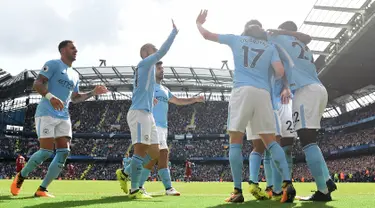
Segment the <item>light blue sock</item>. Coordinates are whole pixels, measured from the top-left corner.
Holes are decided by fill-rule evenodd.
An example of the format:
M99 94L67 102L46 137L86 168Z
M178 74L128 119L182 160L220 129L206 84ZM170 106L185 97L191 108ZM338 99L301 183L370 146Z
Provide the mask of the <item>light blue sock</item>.
M284 151L283 150L279 144L275 141L271 143L266 147L271 154L272 159L275 164L275 166L280 173L281 173L283 180L291 181L290 174L288 167L288 164L286 160Z
M130 170L131 182L131 188L132 190L136 190L139 188L139 184L142 172L142 169L143 159L141 156L133 154L132 160L130 164L131 172Z
M272 160L271 162L272 174L273 188L273 192L278 194L282 192L282 177L280 173L275 165L275 164Z
M290 145L282 147L285 153L285 156L287 161L290 174L291 179L292 178L293 164L292 149L292 145Z
M267 150L265 150L263 163L264 167L265 177L266 179L267 187L269 187L273 186L272 171L271 163L272 163L271 155L269 151Z
M123 170L125 174L130 175L131 175L131 163L128 163L130 164L125 167L124 168Z
M234 187L238 189L242 189L242 172L243 164L242 145L240 144L230 144L229 154L229 158L231 169L233 179L234 183Z
M139 187L143 187L143 186L145 182L149 178L151 171L151 170L144 168L143 167L139 183Z
M258 183L259 182L258 177L259 179L259 174L261 162L261 158L262 158L260 153L254 151L250 153L249 158L249 171L250 175L249 176L249 180L254 183Z
M147 154L143 161L143 166L147 165L152 159L148 154Z
M327 193L328 191L325 178L323 169L325 161L321 151L319 147L318 147L316 143L311 143L313 144L309 144L304 147L303 148L304 154L305 152L306 162L314 179L318 189L320 191L323 193Z
M171 188L172 188L170 172L169 168L163 168L158 171L158 175L159 175L166 190L170 189Z
M64 167L65 163L66 160L69 155L70 151L70 149L66 148L59 148L61 149L56 149L56 154L49 167L46 175L41 185L42 187L47 188L54 179L57 178L60 173Z
M32 155L28 161L25 166L21 171L21 176L26 178L27 176L28 178L29 173L33 171L36 167L40 165L46 160L52 156L54 152L52 150L42 149L42 148L40 149Z

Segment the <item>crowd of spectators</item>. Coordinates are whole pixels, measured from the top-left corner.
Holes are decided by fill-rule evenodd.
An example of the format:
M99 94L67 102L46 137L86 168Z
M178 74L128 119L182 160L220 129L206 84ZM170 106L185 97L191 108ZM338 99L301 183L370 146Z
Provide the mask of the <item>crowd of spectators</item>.
M333 179L343 182L375 182L375 156L361 156L357 157L347 158L327 161L327 164ZM84 163L72 162L74 163L68 163L60 175L59 178L70 180L116 180L115 170L122 167L122 163ZM193 165L192 181L231 181L232 179L229 163L215 164L197 163ZM293 168L293 180L301 182L308 182L313 181L312 177L305 163L296 163ZM184 164L172 164L171 169L171 177L173 181L184 181L185 168ZM0 167L0 179L10 178L15 175L15 163L3 163ZM30 173L29 178L38 179L42 177L46 174L48 168L49 162L45 162L32 172ZM249 181L249 173L248 164L244 164L243 169L243 181ZM265 181L263 167L260 168L259 181ZM158 180L156 167L151 174L150 180L154 179ZM73 164L74 168L74 174L70 175L68 168L67 168L69 164Z
M95 133L129 133L126 116L130 103L129 99L119 101L91 101L69 105L74 132ZM228 102L208 102L185 106L170 105L169 116L169 134L225 134ZM227 157L229 141L223 137L207 139L202 136L198 139L169 140L170 156L171 160L184 160L190 158L223 157ZM130 139L121 138L91 139L73 138L71 149L71 155L75 155L99 157L122 157L130 146ZM375 143L375 127L370 127L352 132L346 131L325 132L319 135L319 144L323 152L328 152L365 144ZM351 176L351 180L355 181L374 180L370 177L374 170L374 157L364 156L366 157L344 159L329 161L328 164L333 173L337 172L346 174ZM105 180L115 179L113 173L122 164L98 163L75 163L76 170L74 178ZM38 150L39 146L37 138L13 137L0 138L0 156L14 156L20 153L27 156ZM193 180L200 181L217 181L222 180L227 181L231 180L230 167L226 164L196 164L193 170ZM336 118L322 120L325 126L335 126L357 121L375 115L375 105L371 105L364 108L345 113ZM35 131L33 116L36 108L36 104L32 104L27 107L24 131ZM303 164L295 164L295 180L311 180L307 167ZM171 170L173 180L182 180L184 173L184 165L173 164ZM0 178L4 178L14 170L9 163L5 163L0 169ZM49 163L44 163L39 170L31 174L30 177L41 177L46 171ZM247 158L252 149L251 142L245 141L243 148L243 156ZM294 146L294 155L304 154L297 139ZM248 177L247 164L243 172L244 178ZM63 172L60 176L64 177L67 173ZM260 180L264 179L261 172ZM361 159L367 163L360 163ZM369 176L363 177L365 173Z

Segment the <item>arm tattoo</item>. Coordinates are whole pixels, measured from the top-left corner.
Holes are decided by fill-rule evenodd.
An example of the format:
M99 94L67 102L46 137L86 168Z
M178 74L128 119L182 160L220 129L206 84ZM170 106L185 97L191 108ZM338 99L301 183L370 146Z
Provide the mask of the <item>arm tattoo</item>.
M39 75L35 81L34 80L33 89L35 90L44 97L48 92L47 83L48 85L48 78L42 75Z
M83 93L79 93L74 96L72 96L71 100L73 103L77 103L82 102L94 96L94 91L89 91L91 92Z

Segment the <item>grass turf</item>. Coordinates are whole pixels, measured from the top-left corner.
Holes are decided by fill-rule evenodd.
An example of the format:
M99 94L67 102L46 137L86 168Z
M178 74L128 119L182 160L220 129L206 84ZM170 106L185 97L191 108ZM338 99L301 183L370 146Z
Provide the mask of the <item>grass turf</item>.
M161 207L166 208L170 207L173 208L209 207L213 208L232 207L250 207L255 208L259 207L263 208L272 207L303 207L307 208L312 207L338 207L342 208L349 207L375 207L375 184L367 183L338 183L338 190L332 194L333 201L327 203L295 202L291 204L283 204L271 201L257 201L247 192L248 184L243 184L245 200L244 204L228 204L223 201L229 195L232 190L232 183L205 182L179 183L173 183L174 187L181 192L181 196L163 196L163 187L161 183L157 182L148 182L145 186L148 192L157 195L153 199L145 201L129 200L127 196L122 192L117 181L54 181L49 188L50 193L54 194L57 198L34 198L33 195L40 182L36 180L26 180L23 185L23 188L19 196L11 196L9 189L11 182L10 180L0 180L0 207L13 208L23 207L28 208L44 208L77 207L109 207L114 208L129 207L133 208L144 207L157 208ZM313 183L294 183L298 196L310 195L315 186ZM261 184L262 188L266 184Z

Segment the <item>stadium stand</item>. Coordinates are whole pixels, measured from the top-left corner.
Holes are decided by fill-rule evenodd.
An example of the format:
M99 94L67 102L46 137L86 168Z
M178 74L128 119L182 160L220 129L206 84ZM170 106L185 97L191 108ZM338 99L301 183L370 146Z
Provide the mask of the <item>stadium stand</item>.
M374 18L375 4L371 1L345 1L348 5L343 5L338 1L318 1L299 30L313 36L313 41L309 46L316 55L316 64L319 70L319 76L329 92L329 104L326 109L322 123L324 128L319 132L319 142L333 177L338 180L348 182L375 182L375 86L372 85L375 75L371 70L375 68L372 56L374 47L373 38L375 34L375 22ZM194 163L192 179L196 181L231 181L230 170L228 163L228 137L225 133L228 101L233 74L227 67L225 60L221 69L182 67L165 67L165 78L164 83L177 97L189 97L199 94L205 95L207 103L182 106L170 105L169 118L169 140L172 164L171 171L173 180L183 180L184 170L183 162L188 159ZM114 171L121 166L121 158L127 150L130 144L129 130L126 120L126 114L130 104L134 66L108 67L75 67L81 79L81 90L84 91L98 84L106 84L112 93L96 97L86 102L70 105L74 135L72 151L67 163L75 165L74 175L67 170L60 174L61 179L115 180ZM14 77L0 69L1 132L0 143L0 178L9 178L15 175L14 161L18 152L27 157L39 149L36 137L33 116L40 97L32 89L32 83L38 74L38 70L27 70ZM294 150L295 164L292 178L297 181L312 181L311 176L306 167L300 146L297 139ZM29 177L39 178L44 176L49 162L46 162ZM245 142L243 154L246 159L252 149L250 142ZM248 164L243 170L244 180L248 175ZM263 169L259 179L264 180ZM154 171L152 178L157 177Z

